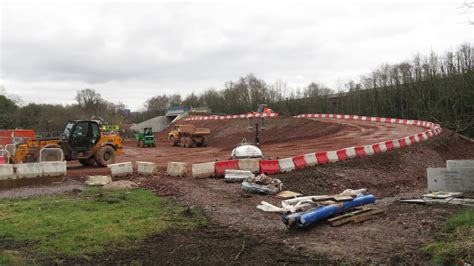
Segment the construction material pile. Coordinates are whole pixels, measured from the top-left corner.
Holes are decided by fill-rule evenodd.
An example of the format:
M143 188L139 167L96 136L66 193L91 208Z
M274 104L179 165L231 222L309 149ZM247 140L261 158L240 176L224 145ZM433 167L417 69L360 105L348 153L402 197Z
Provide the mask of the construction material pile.
M264 174L261 174L257 176L251 176L246 179L247 180L242 182L242 189L247 192L251 193L262 194L275 194L279 192L283 189L283 183L279 179L268 176Z
M343 214L341 218L332 219L331 224L335 226L350 222L359 222L374 218L378 215L384 212L384 210L378 210L371 208L362 208L362 206L374 203L376 199L374 195L368 194L366 189L360 189L356 190L348 189L337 195L324 195L300 197L284 200L281 203L282 207L278 207L264 201L256 207L266 212L273 212L283 214L282 220L288 228L305 228L316 222L341 214ZM353 217L360 215L364 217L354 220ZM341 219L346 219L337 223L332 223ZM352 211L352 215L347 213Z

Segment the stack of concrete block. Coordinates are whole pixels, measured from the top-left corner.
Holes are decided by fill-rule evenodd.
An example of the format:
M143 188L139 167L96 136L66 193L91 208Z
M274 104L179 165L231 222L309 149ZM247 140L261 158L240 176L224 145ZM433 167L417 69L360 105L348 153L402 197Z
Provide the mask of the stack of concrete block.
M447 160L447 168L427 168L428 189L431 191L464 192L474 192L474 160Z

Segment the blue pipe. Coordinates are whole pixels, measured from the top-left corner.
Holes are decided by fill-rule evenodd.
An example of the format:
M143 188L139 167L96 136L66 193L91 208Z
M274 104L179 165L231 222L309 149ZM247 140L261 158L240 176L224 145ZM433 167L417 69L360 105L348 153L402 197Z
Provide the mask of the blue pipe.
M367 204L374 203L376 199L374 195L368 194L370 195L361 196L356 198L351 201L346 201L338 204L330 205L310 210L306 212L300 213L286 214L282 219L285 224L290 227L294 227L303 228L307 227L313 223L343 212L350 209Z

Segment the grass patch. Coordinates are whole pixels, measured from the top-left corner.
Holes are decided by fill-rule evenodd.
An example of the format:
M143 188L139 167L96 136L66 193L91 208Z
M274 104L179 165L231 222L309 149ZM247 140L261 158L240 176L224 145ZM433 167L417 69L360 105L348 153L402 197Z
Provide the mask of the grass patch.
M108 248L133 248L133 241L140 240L150 235L157 234L171 228L194 229L205 224L206 220L200 211L178 206L169 200L157 197L150 191L138 189L127 192L115 192L103 191L99 188L92 188L80 193L65 195L42 196L25 199L9 199L0 201L0 239L11 246L18 246L18 250L33 254L35 258L50 258L73 257L104 252ZM0 264L6 264L13 256L0 252Z
M442 233L436 237L436 242L429 245L424 248L427 252L431 254L434 260L441 263L457 263L461 262L474 263L474 208L470 208L459 214L451 217L445 222Z

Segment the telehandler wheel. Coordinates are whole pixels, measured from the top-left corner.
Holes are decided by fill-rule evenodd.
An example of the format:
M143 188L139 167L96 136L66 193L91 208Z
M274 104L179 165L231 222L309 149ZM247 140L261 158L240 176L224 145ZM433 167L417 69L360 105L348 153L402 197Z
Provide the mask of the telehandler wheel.
M94 157L90 157L92 158L84 159L79 159L79 162L82 164L80 165L87 166L92 166L96 164L96 161Z
M109 164L113 164L115 161L115 149L110 146L102 146L97 152L95 156L95 159L98 165L103 167L107 167Z

